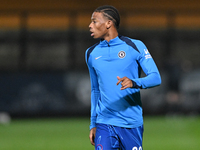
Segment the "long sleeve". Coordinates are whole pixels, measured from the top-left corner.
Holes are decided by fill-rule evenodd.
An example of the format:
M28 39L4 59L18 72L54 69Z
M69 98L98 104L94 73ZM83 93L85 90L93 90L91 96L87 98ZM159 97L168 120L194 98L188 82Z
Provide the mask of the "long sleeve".
M143 89L149 88L157 86L161 84L161 77L157 67L154 61L146 47L141 41L138 41L137 44L140 49L139 48L140 53L137 59L139 64L146 75L145 77L141 78L133 79L133 80L137 85L139 87Z
M92 66L91 60L89 57L86 62L87 64L90 76L91 86L91 109L90 128L91 129L95 127L96 127L96 108L97 104L100 94L98 82L97 76L95 71L93 67Z

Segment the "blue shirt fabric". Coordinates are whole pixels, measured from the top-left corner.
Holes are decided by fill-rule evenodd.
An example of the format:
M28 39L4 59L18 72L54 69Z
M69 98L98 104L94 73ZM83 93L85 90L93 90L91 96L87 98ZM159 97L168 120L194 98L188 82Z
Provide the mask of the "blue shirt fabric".
M161 84L161 78L159 72L155 63L149 52L144 44L139 40L132 39L124 36L119 36L109 41L103 40L89 48L87 50L85 54L86 62L87 63L90 75L91 87L91 120L90 129L96 127L96 123L101 123L108 124L121 127L132 128L141 126L143 123L143 113L140 95L140 89L144 89L156 86ZM117 81L118 81L117 76L121 78L125 76L132 80L135 85L133 88L128 88L124 90L120 90L121 85L116 85ZM141 68L147 76L140 78Z

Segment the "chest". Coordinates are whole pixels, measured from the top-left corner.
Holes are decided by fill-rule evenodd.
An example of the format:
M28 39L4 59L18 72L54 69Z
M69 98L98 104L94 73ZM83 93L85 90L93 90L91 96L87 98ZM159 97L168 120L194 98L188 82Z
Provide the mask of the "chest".
M100 49L95 50L92 56L93 68L98 72L110 72L123 70L125 68L132 65L137 65L136 62L137 55L132 48L131 50L130 47L126 45L120 45L122 46L117 46L103 47Z

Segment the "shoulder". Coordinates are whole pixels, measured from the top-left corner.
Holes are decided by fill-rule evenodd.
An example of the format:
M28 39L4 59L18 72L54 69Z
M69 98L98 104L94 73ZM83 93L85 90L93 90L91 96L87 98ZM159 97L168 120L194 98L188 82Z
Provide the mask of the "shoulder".
M140 40L134 39L124 36L119 36L119 37L122 41L126 42L126 44L130 46L134 49L140 53L142 51L140 50L146 49L146 47L144 43Z
M87 62L91 53L95 48L96 47L99 45L99 42L95 44L88 48L85 53L86 60Z

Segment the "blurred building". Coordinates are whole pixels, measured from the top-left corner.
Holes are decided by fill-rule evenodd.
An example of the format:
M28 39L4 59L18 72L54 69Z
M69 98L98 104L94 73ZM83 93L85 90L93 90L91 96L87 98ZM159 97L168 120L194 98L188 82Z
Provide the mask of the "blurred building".
M85 0L45 0L41 1L37 0L20 0L16 1L12 0L0 0L0 112L4 111L9 113L13 116L33 116L76 115L89 114L90 104L90 86L89 77L85 60L85 50L98 41L91 38L88 28L92 12L99 6L107 4L115 6L120 12L121 18L120 34L141 40L145 43L157 64L161 74L163 82L161 86L154 89L142 90L142 99L145 114L192 113L197 115L200 111L200 82L199 76L200 60L200 1L196 0L191 1L183 0L170 0L166 1L162 0L158 1L152 0L146 1L126 0L120 1L112 0L108 1L104 0L99 1L95 0L91 1Z

